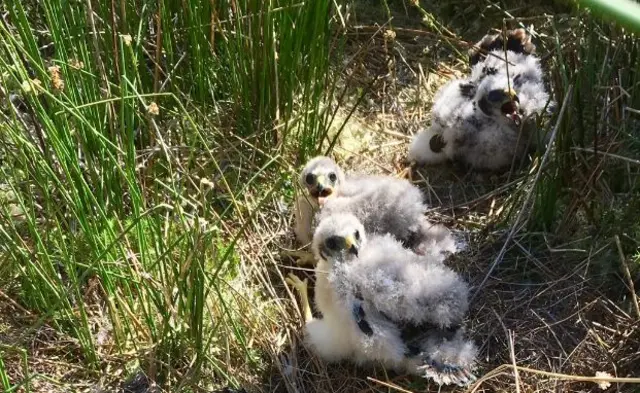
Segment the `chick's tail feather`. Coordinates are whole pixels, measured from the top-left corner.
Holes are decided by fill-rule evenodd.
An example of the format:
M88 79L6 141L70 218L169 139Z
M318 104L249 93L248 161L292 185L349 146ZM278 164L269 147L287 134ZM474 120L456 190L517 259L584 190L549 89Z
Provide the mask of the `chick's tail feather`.
M424 218L412 236L409 248L413 249L417 254L434 256L437 259L443 259L449 254L456 254L461 248L453 234L448 228L441 224L435 224Z
M449 339L435 336L428 339L419 356L421 363L417 368L418 373L425 378L430 378L440 385L447 385L454 384L460 386L466 386L473 382L477 379L473 372L477 349L474 343L464 338L462 331L458 331L455 336Z

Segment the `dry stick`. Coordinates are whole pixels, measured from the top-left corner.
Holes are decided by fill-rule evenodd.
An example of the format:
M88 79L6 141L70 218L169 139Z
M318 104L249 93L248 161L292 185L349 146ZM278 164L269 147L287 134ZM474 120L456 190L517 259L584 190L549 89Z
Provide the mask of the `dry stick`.
M94 14L92 5L91 0L86 0L87 10L87 20L92 33L93 33L92 38L93 50L92 55L102 77L105 91L109 91L109 83L107 75L105 66L100 56L100 50L98 40L99 35L96 28Z
M0 297L4 298L6 300L13 305L13 306L29 316L32 317L33 315L31 312L24 308L18 303L6 294L1 290L0 291Z
M510 330L508 333L510 351L510 355L514 372L515 383L516 387L516 393L520 393L520 381L518 369L516 362L515 356L514 343L514 335Z
M615 240L618 250L623 271L628 282L629 287L634 308L637 318L640 319L640 307L636 293L634 283L632 278L630 272L625 256L623 252L619 237L618 235L615 235Z
M128 34L127 20L126 13L126 0L120 0L120 8L121 16L120 14L121 27L122 31L124 34Z
M216 1L214 0L210 0L211 6L211 17L210 38L210 50L213 56L215 57L215 40L216 18L217 18L216 11Z
M582 151L595 154L602 155L613 158L637 165L640 165L640 160L638 160L623 156L611 153L604 151L596 150L589 148L572 147L572 150L581 151Z
M519 223L523 218L536 185L540 179L542 171L549 156L559 128L564 116L564 114L570 98L572 94L573 87L571 84L563 101L562 107L557 121L552 133L549 144L540 164L539 168L533 183L527 194L522 207L509 233L505 242L498 255L490 267L489 270L480 284L476 289L471 299L472 302L491 275L493 271L502 260L509 244L519 227Z
M111 25L112 33L112 40L114 57L115 61L114 60L115 67L116 77L120 85L120 67L119 63L120 55L119 55L117 26L116 11L116 0L111 0L111 19L112 27ZM123 23L126 24L126 21Z
M500 316L493 307L491 310L495 315L497 319L500 323L507 337L509 344L509 351L513 369L513 373L515 380L516 389L516 393L520 393L520 379L516 362L515 357L515 349L514 336L511 330L508 330L504 324ZM477 382L476 387L480 386L481 381L486 380L483 378ZM488 377L492 374L490 373L484 377Z
M175 72L178 68L179 66L186 57L188 52L184 52L175 64L172 69L168 74L163 72L164 75L165 73L165 79L159 89L159 93L160 92L164 91L167 84L171 81L173 76Z
M158 0L157 7L157 11L153 18L156 23L155 33L156 33L154 65L154 70L153 89L154 93L159 93L159 81L161 69L160 65L162 50L162 18L161 20L162 5L159 0ZM153 114L149 113L148 110L149 106L144 106L147 111L147 115L149 127L155 129L156 132L151 132L149 135L149 144L152 148L156 147L156 139L159 134L158 128L153 118ZM145 175L142 184L143 189L146 189L146 179L153 169L155 162L154 156L151 156L144 171ZM167 155L166 145L161 144L162 147Z
M154 87L154 93L158 92L160 74L161 70L160 61L161 63L162 45L162 28L161 9L161 5L162 4L158 3L158 10L155 16L156 26L156 37L155 58L154 81L153 85Z
M101 94L103 98L110 98L111 94L110 85L105 66L100 55L100 48L98 40L99 36L97 31L92 4L92 0L87 0L86 3L87 7L86 14L88 23L92 33L92 39L93 49L92 54L97 67L101 75L103 86ZM107 106L107 110L110 120L114 118L115 114L113 103L109 103ZM114 121L109 121L109 126L112 136L115 135L114 128Z
M507 373L501 371L507 368L513 366L505 364L500 366L488 373L483 376L475 382L475 384L470 387L466 392L475 393L479 389L483 382L491 379L498 376L503 375L510 375Z
M407 393L413 393L412 391L406 390L399 386L394 384L376 379L372 377L367 377L367 379L376 383L382 385L400 392Z
M441 34L434 33L421 30L410 29L404 28L394 28L394 31L403 32L425 36L429 36L434 37L438 39L443 39L449 43L452 42L460 44L470 49L474 49L487 56L490 56L502 61L510 65L515 66L515 64L511 62L499 55L490 51L489 52L474 43L469 42L461 39L457 37L448 37ZM361 30L379 30L378 26L356 26L351 29L356 31Z
M514 366L511 364L504 364L495 368L480 379L467 391L473 393L477 391L483 382L496 376L506 374L502 371L515 367L518 371L531 373L561 380L566 380L576 382L587 382L600 383L604 382L617 383L629 383L640 384L640 378L628 377L592 377L577 375L573 375L550 372L519 366Z
M591 382L598 383L602 382L621 383L629 383L640 384L640 378L636 377L592 377L577 375L573 375L550 372L519 366L517 366L519 371L532 373L534 374L546 376L563 380L567 380L579 382ZM511 365L508 366L512 367Z

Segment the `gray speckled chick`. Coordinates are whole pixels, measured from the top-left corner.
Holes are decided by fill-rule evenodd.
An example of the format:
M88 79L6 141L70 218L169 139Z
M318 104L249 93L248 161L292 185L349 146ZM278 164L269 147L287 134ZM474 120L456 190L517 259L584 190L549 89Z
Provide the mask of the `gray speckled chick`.
M531 43L531 38L522 28L508 32L505 61L504 41L500 35L486 36L476 45L489 54L482 60L478 50L471 51L472 72L468 78L452 81L442 87L436 95L432 111L432 123L429 128L417 134L409 149L408 160L427 165L438 164L449 160L461 162L476 169L497 171L509 168L515 158L522 158L538 141L535 119L535 114L541 114L549 102L549 95L546 90L539 59L533 55L534 47Z

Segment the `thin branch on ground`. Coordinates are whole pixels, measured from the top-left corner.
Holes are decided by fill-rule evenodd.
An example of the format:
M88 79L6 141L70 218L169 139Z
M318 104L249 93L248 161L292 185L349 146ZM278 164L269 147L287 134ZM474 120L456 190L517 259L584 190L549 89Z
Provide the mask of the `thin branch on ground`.
M564 98L561 110L551 136L549 144L545 153L540 163L540 166L532 185L526 195L525 200L517 217L508 235L502 248L489 269L481 283L477 286L474 293L471 298L471 302L477 296L489 278L493 271L502 260L506 252L508 245L513 237L520 228L520 222L528 210L528 206L532 196L549 156L553 146L557 133L564 118L565 111L572 94L573 87L570 86Z

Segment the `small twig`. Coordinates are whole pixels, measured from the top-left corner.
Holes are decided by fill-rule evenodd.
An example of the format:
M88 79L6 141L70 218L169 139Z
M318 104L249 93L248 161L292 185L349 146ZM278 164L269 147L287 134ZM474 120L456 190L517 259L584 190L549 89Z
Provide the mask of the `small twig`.
M527 367L517 366L519 371L527 372L539 375L542 375L563 380L567 380L579 382L591 382L598 383L602 382L623 383L631 383L640 384L640 378L636 377L592 377L577 375L573 375L557 373L551 372L528 368Z
M115 0L111 0L111 12L112 34L113 50L113 54L115 61L114 61L116 77L118 81L118 84L120 84L120 75L121 77L119 60L120 58L118 44L118 40L116 10L116 5Z
M6 299L12 305L24 313L33 318L33 314L31 312L24 308L14 300L11 298L1 290L0 291L0 297L2 297Z
M495 377L502 375L509 375L504 370L513 366L505 364L498 367L479 378L466 392L475 393L479 389L482 383Z
M154 81L153 85L154 87L154 93L158 92L161 67L160 65L162 52L162 29L161 8L161 4L158 4L158 11L154 18L156 22L156 37L155 58Z
M333 2L334 4L335 10L340 20L342 28L345 29L346 29L346 19L345 19L341 10L341 6L338 2L334 0Z
M412 138L411 136L394 131L385 129L384 128L381 132L394 137L405 140L411 140Z
M186 58L187 54L185 51L178 60L173 67L173 69L167 74L165 74L166 77L159 89L159 92L165 91L164 90L166 86L171 80L174 73L178 68L182 61ZM155 65L155 60L154 63Z
M640 160L638 160L611 153L604 151L596 150L588 148L574 147L572 147L572 150L581 151L605 156L617 159L637 165L640 165Z
M437 33L421 30L406 28L399 28L397 27L393 29L396 32L432 37L437 40L445 40L449 45L455 43L464 46L469 50L474 49L487 56L490 56L507 63L512 66L515 66L515 63L510 62L505 58L493 52L488 52L479 46L474 42L468 42L456 36L450 37ZM350 28L357 33L359 30L370 31L380 30L378 26L355 26ZM462 55L456 48L456 52L462 57ZM445 63L439 65L446 67Z
M106 93L110 91L109 87L109 83L107 75L105 66L100 55L100 49L98 41L99 36L96 28L94 14L92 5L91 0L86 0L87 10L86 9L87 16L87 20L90 29L93 34L92 37L93 50L92 53L95 62L102 77L103 87Z
M414 393L405 389L404 389L397 385L387 382L381 381L372 377L367 377L367 379L371 381L393 389L400 392L407 393Z
M102 86L103 84L101 95L104 98L111 98L111 92L110 85L105 65L100 54L100 46L98 40L100 36L98 34L95 22L94 13L92 5L92 0L86 0L87 9L86 12L87 19L91 32L93 33L92 38L93 49L92 54L102 80ZM114 119L115 109L111 103L106 106L109 119ZM114 126L115 122L111 121L108 121L110 131L112 136L114 136Z
M628 112L630 112L636 114L640 114L640 110L633 108L629 107L625 107L624 110Z
M483 287L493 271L502 260L506 252L508 246L511 240L518 230L520 226L520 222L524 216L536 186L540 178L551 151L558 131L563 120L565 111L572 93L573 86L571 84L564 98L561 110L551 136L549 144L542 159L537 173L532 185L527 194L521 209L514 223L513 224L505 242L499 253L491 265L483 280L476 288L474 293L471 298L472 302L474 299Z
M636 293L634 283L632 278L630 272L620 241L619 236L615 234L615 240L618 250L622 267L624 273L628 283L635 312L638 319L640 319L640 307Z
M516 393L520 393L520 381L518 369L515 358L514 341L514 336L513 332L509 331L509 335L508 336L509 340L510 354L514 374L516 390Z
M210 0L211 6L211 16L210 37L210 50L213 56L215 56L215 37L216 21L217 17L216 12L216 5L215 0Z

